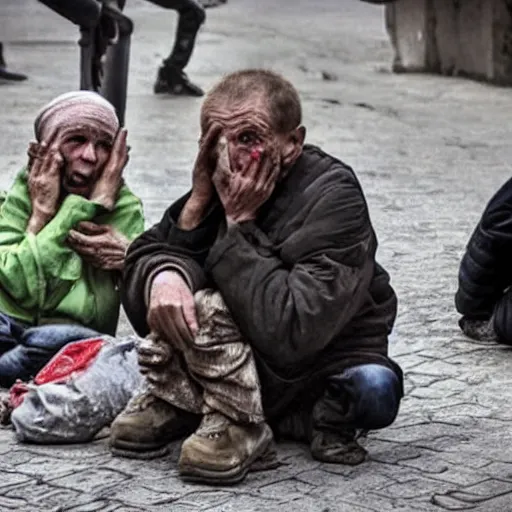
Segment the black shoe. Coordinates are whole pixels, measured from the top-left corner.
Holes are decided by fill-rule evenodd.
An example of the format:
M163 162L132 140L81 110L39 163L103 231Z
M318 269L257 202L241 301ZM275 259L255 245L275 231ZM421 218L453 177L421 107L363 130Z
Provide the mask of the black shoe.
M323 431L314 429L312 435L312 440L310 446L312 457L317 460L323 462L350 465L356 465L364 462L367 456L367 452L357 441L357 437L355 429L350 429L340 429L336 432Z
M27 76L23 74L10 71L5 67L0 67L0 80L15 81L23 81L27 79Z
M498 338L494 328L494 318L487 320L472 319L463 317L459 321L459 326L465 335L475 340L487 342L497 342Z
M199 97L204 95L203 90L199 87L191 82L186 74L182 70L178 70L170 67L163 66L159 68L156 82L154 86L154 94L166 94L177 95L194 96Z
M15 81L22 81L27 79L27 76L19 73L15 73L8 70L7 67L6 62L4 58L3 51L3 43L0 42L0 80Z

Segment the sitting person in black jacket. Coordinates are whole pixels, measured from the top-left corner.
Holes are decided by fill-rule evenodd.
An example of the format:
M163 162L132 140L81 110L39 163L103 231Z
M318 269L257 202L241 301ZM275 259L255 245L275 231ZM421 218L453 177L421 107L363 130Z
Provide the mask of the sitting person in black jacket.
M323 462L354 464L364 461L367 452L356 442L360 430L385 428L395 420L403 392L402 370L388 357L388 337L395 321L397 299L387 272L376 261L377 242L364 195L353 169L316 147L306 144L299 96L293 85L279 75L267 70L244 70L227 76L208 93L201 110L201 140L190 192L170 205L160 222L140 236L128 250L122 289L123 305L137 333L145 338L138 346L139 366L148 383L112 424L110 442L114 454L147 458L165 453L170 442L186 435L178 463L180 475L186 479L225 484L241 481L248 471L273 465L272 435L309 443L312 457Z
M459 269L459 285L455 299L457 311L463 315L459 322L460 327L466 335L474 339L512 344L512 265L510 264L512 252L512 179L509 179L489 202L477 226L470 239Z

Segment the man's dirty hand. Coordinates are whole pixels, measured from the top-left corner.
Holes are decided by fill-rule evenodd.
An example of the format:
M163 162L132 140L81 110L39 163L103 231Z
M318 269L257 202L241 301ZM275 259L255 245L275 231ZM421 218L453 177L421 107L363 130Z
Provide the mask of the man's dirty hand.
M191 195L184 206L179 219L178 224L181 229L188 230L194 229L200 222L212 198L214 191L214 187L212 181L212 177L215 167L215 154L214 152L221 130L220 126L213 124L201 139L199 152L194 167L192 179L192 190Z
M85 261L102 270L123 270L125 258L125 254L129 244L129 240L109 225L99 225L92 222L81 222L75 229L70 231L68 235L68 243Z
M213 123L201 139L200 143L199 152L194 167L192 178L192 191L191 198L194 203L207 206L212 197L214 188L211 179L213 173L215 168L215 150L221 131L221 126Z
M152 282L149 301L147 321L149 328L171 344L175 348L183 351L193 340L198 328L194 298L193 294L185 281L180 274L174 271L163 271L156 276Z
M259 208L269 199L275 187L280 170L280 163L277 151L273 146L256 148L252 149L247 165L241 171L233 172L230 163L228 144L227 139L221 138L218 145L218 159L216 169L213 176L213 182L224 208L228 223L238 223L255 219Z

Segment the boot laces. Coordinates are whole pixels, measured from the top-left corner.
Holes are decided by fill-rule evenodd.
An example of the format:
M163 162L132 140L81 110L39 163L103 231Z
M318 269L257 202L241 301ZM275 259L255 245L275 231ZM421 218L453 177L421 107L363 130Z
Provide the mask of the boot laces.
M150 406L155 401L155 397L148 390L144 389L136 393L131 399L129 403L127 408L129 412L138 412L144 410Z
M231 423L229 419L221 413L217 412L213 412L204 415L200 425L195 434L202 437L206 437L210 439L218 439L224 434Z

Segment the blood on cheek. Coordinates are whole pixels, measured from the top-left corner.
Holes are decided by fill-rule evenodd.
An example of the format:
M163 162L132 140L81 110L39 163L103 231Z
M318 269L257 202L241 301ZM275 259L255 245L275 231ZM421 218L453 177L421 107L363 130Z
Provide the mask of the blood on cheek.
M260 161L262 153L263 152L259 149L252 149L250 153L251 159L255 161Z

